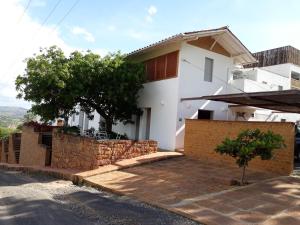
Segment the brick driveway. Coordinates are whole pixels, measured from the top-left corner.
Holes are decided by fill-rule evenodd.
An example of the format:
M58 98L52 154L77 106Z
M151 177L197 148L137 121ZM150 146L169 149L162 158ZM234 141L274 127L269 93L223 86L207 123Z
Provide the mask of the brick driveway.
M102 187L118 193L125 194L146 202L171 210L207 224L300 224L300 191L298 188L300 184L300 179L296 177L285 177L275 178L270 174L265 174L255 171L248 171L247 178L253 184L243 187L234 187L230 186L230 179L240 177L240 170L235 167L227 167L190 159L183 157L179 158L166 160L145 165L99 175L97 175L86 178L87 183L100 185ZM265 179L269 179L264 182L260 182Z

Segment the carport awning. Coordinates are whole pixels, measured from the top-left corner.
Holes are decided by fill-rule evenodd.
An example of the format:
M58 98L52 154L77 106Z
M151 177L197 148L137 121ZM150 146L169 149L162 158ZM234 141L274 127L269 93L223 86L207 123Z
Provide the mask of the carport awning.
M282 91L276 91L262 92L242 93L234 94L216 95L197 97L186 98L182 98L181 101L196 100L206 100L219 101L236 104L246 106L251 106L255 107L281 111L284 112L296 113L300 113L300 90L286 90Z

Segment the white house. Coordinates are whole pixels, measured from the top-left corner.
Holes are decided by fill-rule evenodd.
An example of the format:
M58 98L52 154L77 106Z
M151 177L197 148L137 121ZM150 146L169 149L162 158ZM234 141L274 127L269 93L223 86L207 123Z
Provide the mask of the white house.
M279 90L300 89L300 50L290 46L286 46L278 48L258 52L253 54L258 61L257 63L246 65L247 69L244 69L233 71L233 78L230 82L233 86L237 87L245 92L274 91ZM300 115L291 113L285 113L268 110L254 108L252 107L238 107L234 106L230 107L231 115L230 119L242 119L246 118L247 120L276 121L284 121L295 122L300 120ZM239 118L238 115L243 116Z
M126 133L129 138L136 139L152 139L157 140L161 149L171 150L183 148L184 142L185 118L205 119L236 120L242 119L251 120L268 120L273 111L247 107L236 107L224 103L208 101L180 101L184 98L197 97L207 95L214 95L241 92L269 91L291 88L290 77L275 73L264 68L255 68L241 69L246 65L257 63L255 57L227 27L222 27L217 29L181 33L145 47L128 54L128 58L140 62L144 62L146 66L147 80L140 94L139 106L143 111L143 115L134 119L136 124L124 125L120 123L113 127L114 132ZM83 130L93 127L98 129L100 117L96 113L94 120L90 121L82 112L70 119L70 125L79 125Z

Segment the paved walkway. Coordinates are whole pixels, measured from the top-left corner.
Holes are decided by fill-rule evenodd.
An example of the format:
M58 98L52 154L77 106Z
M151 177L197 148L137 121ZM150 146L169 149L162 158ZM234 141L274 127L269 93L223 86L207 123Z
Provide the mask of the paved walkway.
M75 183L81 183L84 178L96 175L124 169L140 165L147 164L162 160L174 158L178 157L182 157L183 155L182 153L174 152L158 152L144 155L130 159L127 159L115 162L114 164L103 166L93 170L81 171L83 170L66 169L38 166L27 166L16 164L0 163L0 168L7 170L22 171L32 173L40 173L52 176L57 178L69 180L73 181Z
M284 177L276 178L269 174L265 174L255 171L248 171L247 178L253 184L243 187L234 187L230 186L230 180L233 178L239 179L241 171L235 167L227 167L218 165L214 165L183 157L171 159L131 168L120 171L115 171L85 178L85 182L91 185L103 188L120 194L124 194L184 215L206 224L287 224L291 225L300 223L300 191L298 188L300 184L300 179L296 177Z

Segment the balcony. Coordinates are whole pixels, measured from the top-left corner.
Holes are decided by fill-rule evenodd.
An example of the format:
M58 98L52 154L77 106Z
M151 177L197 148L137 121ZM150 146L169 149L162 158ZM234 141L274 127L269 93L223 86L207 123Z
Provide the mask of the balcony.
M292 78L291 79L291 89L300 89L300 80Z

